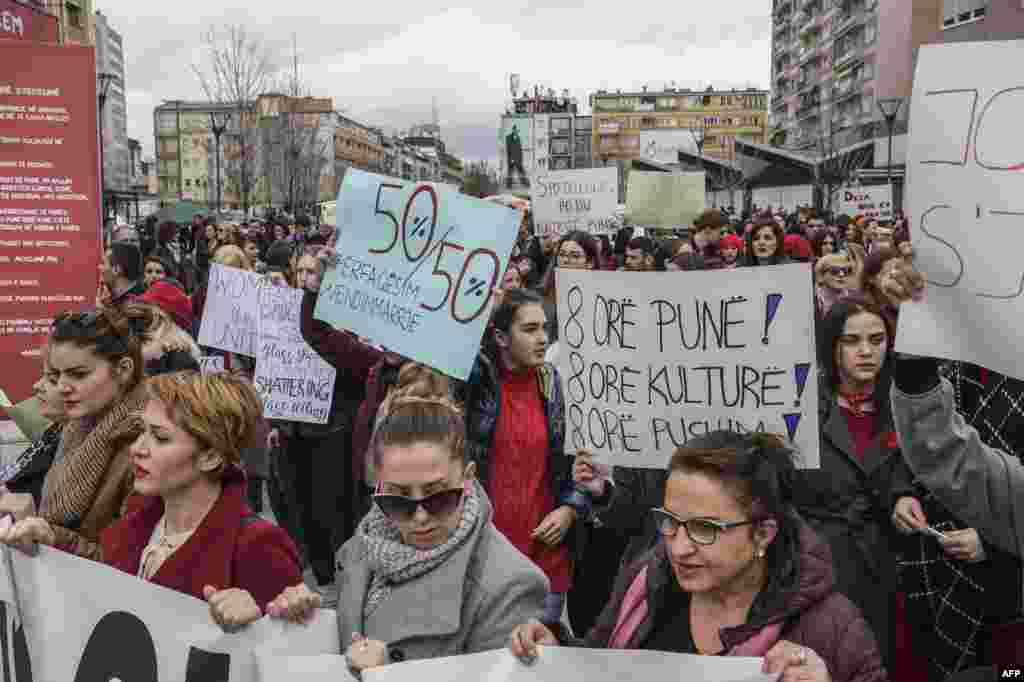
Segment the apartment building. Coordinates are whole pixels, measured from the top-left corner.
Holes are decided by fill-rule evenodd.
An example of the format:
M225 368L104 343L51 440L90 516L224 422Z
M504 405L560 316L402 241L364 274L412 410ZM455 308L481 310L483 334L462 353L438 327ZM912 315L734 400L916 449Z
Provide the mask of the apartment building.
M1024 39L1024 3L1019 0L943 0L942 23L941 27L931 42L955 42Z
M593 112L592 129L592 158L601 164L645 158L660 163L678 163L678 150L697 151L714 158L733 160L733 143L737 138L765 143L768 129L768 91L755 89L739 90L717 90L711 87L704 91L670 88L653 92L646 87L639 92L610 92L601 90L589 97Z
M909 103L917 47L931 39L941 18L944 4L962 4L970 0L773 0L772 93L770 119L774 136L790 148L812 152L833 151L885 135L887 131L877 102L880 98L903 97ZM896 124L897 130L906 131L908 104L902 107Z
M102 98L101 125L101 138L103 147L104 195L127 192L129 188L130 166L127 127L127 108L125 92L125 70L122 35L111 26L107 17L97 10L95 17L96 54L97 74L104 74L110 78Z
M536 87L532 93L514 94L512 102L501 118L499 138L501 176L505 179L506 187L526 189L534 176L550 171L593 167L592 142L593 116L578 116L578 104L565 90L560 96L550 89L544 92Z

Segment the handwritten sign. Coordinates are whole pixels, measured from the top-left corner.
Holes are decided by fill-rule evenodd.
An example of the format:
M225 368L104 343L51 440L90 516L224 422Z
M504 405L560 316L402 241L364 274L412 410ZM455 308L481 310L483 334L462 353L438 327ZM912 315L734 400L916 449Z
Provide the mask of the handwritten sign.
M211 264L209 276L207 294L198 341L200 345L251 357L256 357L258 333L257 323L258 293L262 280L260 274L217 264Z
M563 235L576 229L592 233L613 233L620 227L615 215L618 201L617 168L611 167L550 172L536 179L532 190L531 201L536 231L541 235Z
M1024 245L1024 140L1018 128L1024 114L1024 93L1018 72L1005 66L1024 61L1024 41L931 45L921 47L914 81L907 166L909 215L915 224L912 230L915 262L929 281L924 303L903 306L896 348L908 353L968 361L1024 380L1020 351L1024 343L1024 263L1019 254Z
M775 682L780 676L761 674L763 659L748 657L706 656L648 651L603 650L561 647L539 647L537 660L528 666L515 659L507 649L462 656L421 660L383 666L365 671L363 675L365 682L439 682L451 680L477 680L489 682L618 682L624 680L642 680L646 682L679 682L683 680L700 680L708 682ZM303 680L329 682L327 677L310 677Z
M488 318L493 288L498 286L517 235L521 212L463 195L444 185L412 182L349 169L338 195L338 264L326 273L315 312L316 318L345 329L460 380L466 380L473 365Z
M4 547L0 565L0 615L0 663L6 680L17 682L119 680L139 682L204 682L212 679L227 682L255 682L259 679L255 655L266 656L339 654L340 648L335 618L329 610L320 611L310 625L299 627L265 617L234 634L227 634L211 621L208 605L195 598L138 579L113 568L43 546L33 558Z
M301 334L299 319L303 294L301 290L285 287L268 286L260 288L258 324L259 340L254 384L264 403L264 418L325 424L329 419L336 374L336 370L319 356L304 340Z
M863 216L870 220L893 220L893 214L892 191L889 185L843 189L838 192L838 212L850 216Z
M703 434L720 429L779 433L795 442L801 453L800 467L818 467L818 409L813 350L813 317L810 268L802 264L741 269L722 272L644 273L557 270L558 311L561 350L559 360L566 404L566 452L589 450L611 464L662 469L676 448Z
M201 356L199 360L200 371L204 374L213 374L225 372L224 356Z
M690 225L695 217L705 209L705 177L703 172L684 173L645 172L633 170L628 174L626 217L635 226L666 228L673 228Z

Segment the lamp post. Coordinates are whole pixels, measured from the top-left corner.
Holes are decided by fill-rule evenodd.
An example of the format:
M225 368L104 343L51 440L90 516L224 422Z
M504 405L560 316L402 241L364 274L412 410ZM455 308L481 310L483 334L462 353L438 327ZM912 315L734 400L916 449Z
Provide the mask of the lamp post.
M216 196L216 209L218 220L221 211L222 193L221 164L221 137L225 131L230 121L232 114L228 111L210 111L211 130L215 138L215 166Z
M895 211L895 194L892 181L893 138L896 119L898 115L903 102L903 97L892 97L888 98L882 98L878 100L877 104L885 120L887 128L888 141L887 179L890 190L891 199L893 203L893 208Z
M97 89L99 121L98 129L100 156L101 204L102 222L106 222L107 216L105 174L104 128L105 106L111 83L117 79L116 75L108 72L99 72L97 76Z

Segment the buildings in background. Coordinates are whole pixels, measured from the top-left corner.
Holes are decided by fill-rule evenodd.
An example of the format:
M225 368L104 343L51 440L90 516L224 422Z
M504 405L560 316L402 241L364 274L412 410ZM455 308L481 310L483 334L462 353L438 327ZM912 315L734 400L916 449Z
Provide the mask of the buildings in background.
M102 153L104 204L109 208L130 191L129 183L130 173L130 157L128 145L126 97L125 92L125 68L122 35L111 26L107 17L98 10L95 15L96 61L97 75L103 74L109 80L109 84L98 83L101 110L99 118Z
M704 91L670 88L653 92L645 87L639 92L611 92L600 90L589 97L593 114L592 157L598 164L643 159L668 164L678 162L678 150L696 151L717 159L732 160L734 156L734 141L739 138L763 143L766 139L768 124L767 108L768 94L765 90L716 90L711 87Z
M941 26L929 42L952 42L1024 39L1024 4L1019 0L943 0L942 5Z
M59 31L59 42L63 44L82 45L95 45L95 32L94 5L93 0L26 0L26 4L34 5L44 8L46 12L56 17Z
M521 94L514 90L511 104L502 116L499 133L500 173L506 186L515 189L527 189L533 176L550 171L593 167L591 138L593 117L578 115L578 104L565 89L560 96L550 89L544 92L536 87L532 94L525 92Z
M212 208L216 207L216 139L214 125L221 129L221 209L244 210L247 187L249 209L282 208L295 211L319 202L334 200L347 168L356 168L407 179L461 184L462 162L447 153L438 132L414 129L406 136L385 136L381 131L336 112L331 98L296 98L270 93L262 95L238 116L233 105L219 105L208 102L167 101L154 109L154 129L159 197L162 206L184 199Z
M47 10L45 2L41 0L0 0L0 40L24 40L32 42L53 43L60 43L60 29L56 17Z

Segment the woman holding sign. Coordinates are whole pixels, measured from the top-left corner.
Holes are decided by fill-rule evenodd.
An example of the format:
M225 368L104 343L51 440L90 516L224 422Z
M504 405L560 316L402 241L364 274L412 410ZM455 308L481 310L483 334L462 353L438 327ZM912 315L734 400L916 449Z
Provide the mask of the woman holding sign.
M766 673L783 673L782 682L883 682L887 679L874 638L857 608L836 589L829 545L798 517L792 498L795 476L792 451L777 436L718 431L694 440L677 450L670 461L663 508L653 510L662 538L658 546L620 573L612 598L598 622L581 644L590 648L639 649L709 655L764 656ZM511 652L528 662L535 660L538 645L555 646L570 643L563 635L561 642L549 628L534 620L517 628L511 638Z
M405 396L392 401L375 434L371 449L378 480L373 508L338 554L338 632L351 668L357 672L395 662L473 653L502 648L518 622L541 615L548 584L542 573L492 524L495 511L482 485L475 480L476 465L466 459L466 426L460 409L446 398L418 398ZM288 590L269 606L271 616L306 617L320 600L303 585Z
M253 514L246 504L246 481L240 467L240 450L250 439L263 407L251 385L229 374L202 375L195 372L180 372L152 378L146 382L143 430L130 448L135 492L142 496L125 517L102 532L102 551L93 557L132 575L209 602L213 619L227 631L261 618L263 607L289 586L302 582L297 551L283 530ZM33 542L58 544L57 530L43 518L32 518L19 522L0 539L28 550Z

